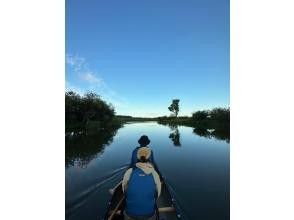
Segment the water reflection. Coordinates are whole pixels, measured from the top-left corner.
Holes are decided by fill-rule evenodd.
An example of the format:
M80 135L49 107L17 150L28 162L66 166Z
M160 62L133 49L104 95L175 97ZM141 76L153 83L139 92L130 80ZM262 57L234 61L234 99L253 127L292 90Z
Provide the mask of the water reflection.
M74 220L87 219L103 219L110 198L109 189L114 187L122 177L129 163L131 154L140 134L146 134L150 137L155 158L161 172L166 178L177 201L180 205L182 214L184 219L229 220L229 144L224 141L218 141L217 139L229 141L229 130L223 130L217 127L200 128L177 125L167 127L158 125L154 122L127 123L121 130L103 131L95 132L91 134L87 131L80 131L68 134L66 138L66 166L71 168L66 169L66 198L65 207L66 219ZM182 147L170 147L173 145ZM205 138L196 138L200 136ZM198 207L196 211L194 206Z
M65 142L65 164L66 168L73 166L77 166L82 168L86 168L90 161L97 157L99 154L103 153L104 147L112 143L113 139L117 132L118 128L110 128L94 132L85 131L85 130L81 131L69 132L66 133Z
M174 145L175 146L179 147L181 146L180 139L180 133L178 127L178 125L168 125L172 132L170 133L169 137L172 141Z
M189 125L194 128L193 133L199 136L204 137L209 139L214 138L218 140L225 140L228 144L230 141L230 129L229 125L219 123L212 126L208 126L210 125L204 126L203 124L199 125L200 124ZM180 133L178 127L178 125L174 123L164 122L166 121L161 121L156 123L160 124L165 125L169 127L171 129L172 133L170 133L169 137L172 141L175 147L176 146L181 146L180 139Z
M225 140L228 144L230 141L230 130L228 129L209 129L202 127L196 127L193 129L193 133L199 136L207 138L215 138L219 140Z

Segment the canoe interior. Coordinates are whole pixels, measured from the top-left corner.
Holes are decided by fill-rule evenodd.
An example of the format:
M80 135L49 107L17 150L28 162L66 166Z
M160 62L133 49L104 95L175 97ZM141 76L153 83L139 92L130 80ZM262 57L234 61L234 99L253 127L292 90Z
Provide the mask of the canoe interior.
M158 208L165 207L174 207L174 203L172 201L171 195L170 195L166 185L163 181L162 183L162 191L160 196L157 200L157 204ZM109 205L107 213L105 217L105 220L109 218L111 214L123 197L122 187L121 184L115 190ZM177 212L175 211L171 211L167 212L160 212L159 215L159 219L162 220L174 220L178 219L177 216ZM123 213L122 215L125 205L124 201L118 209L120 214L117 213L112 219L115 220L123 220Z

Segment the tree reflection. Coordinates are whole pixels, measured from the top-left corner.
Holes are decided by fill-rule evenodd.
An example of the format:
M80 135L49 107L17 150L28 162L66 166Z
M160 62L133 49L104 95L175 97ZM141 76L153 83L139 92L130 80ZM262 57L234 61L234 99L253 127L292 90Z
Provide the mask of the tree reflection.
M188 126L193 128L193 133L196 135L207 138L214 138L218 140L225 140L228 144L230 141L230 124L228 123L211 123L213 124L205 123L196 123L198 124L185 125L183 126ZM178 129L178 125L174 122L161 120L161 121L156 122L159 124L168 126L172 131L172 133L170 133L169 137L173 142L175 146L181 146L180 139L180 134Z
M206 128L200 127L196 127L195 129L194 127L193 133L197 134L197 135L202 137L211 138L211 134Z
M230 130L229 128L227 129L216 129L216 130L212 132L213 137L219 140L225 140L228 144L230 141Z
M77 166L82 168L86 168L90 161L91 161L104 151L104 149L107 145L112 144L113 138L116 134L119 127L114 128L112 127L92 133L88 131L82 130L84 131L80 131L70 132L66 133L65 142L65 164L66 168L73 166Z
M195 127L193 131L193 133L199 136L207 138L215 138L219 140L225 140L228 144L230 141L230 132L229 128L227 128L221 129L223 128L210 129L203 127Z
M172 141L174 145L175 146L179 146L177 147L181 146L180 139L180 133L177 125L169 125L170 128L172 132L170 133L169 137Z

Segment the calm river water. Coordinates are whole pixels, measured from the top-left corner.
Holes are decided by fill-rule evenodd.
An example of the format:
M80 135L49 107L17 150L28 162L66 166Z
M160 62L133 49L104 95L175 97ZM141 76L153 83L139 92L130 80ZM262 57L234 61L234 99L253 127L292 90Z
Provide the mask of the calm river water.
M154 158L161 172L166 178L168 182L171 186L176 196L175 196L186 219L195 220L229 220L229 145L228 141L215 138L213 135L202 135L196 132L190 127L181 126L171 127L158 124L154 122L127 123L121 128L116 131L87 136L75 136L66 138L66 168L65 172L66 188L66 199L65 203L66 213L66 219L75 220L87 220L102 219L106 210L108 201L110 197L108 190L114 186L121 178L130 162L132 150L138 145L137 141L141 135L146 134L151 141L150 146L154 153Z

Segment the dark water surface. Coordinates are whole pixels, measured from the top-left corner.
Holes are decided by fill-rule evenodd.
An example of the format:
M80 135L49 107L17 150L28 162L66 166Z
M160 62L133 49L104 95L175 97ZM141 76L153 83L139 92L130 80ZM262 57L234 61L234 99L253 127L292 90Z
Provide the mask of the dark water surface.
M123 127L116 131L112 131L102 132L98 134L87 136L80 135L66 138L66 168L65 172L66 176L66 219L75 220L86 220L103 219L106 210L108 201L111 197L108 191L111 188L120 180L130 162L132 150L138 145L137 141L142 134L148 135L151 141L150 146L154 153L154 157L161 172L166 178L173 190L184 216L188 219L193 220L229 220L229 145L228 141L218 139L211 135L201 135L201 132L196 132L193 128L182 126L171 127L160 125L155 122L141 122L139 123L128 123Z

